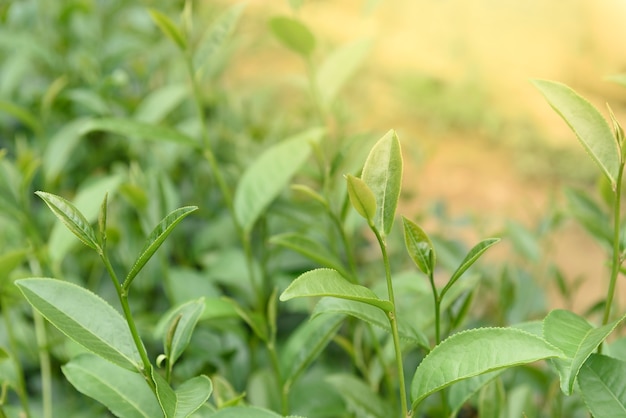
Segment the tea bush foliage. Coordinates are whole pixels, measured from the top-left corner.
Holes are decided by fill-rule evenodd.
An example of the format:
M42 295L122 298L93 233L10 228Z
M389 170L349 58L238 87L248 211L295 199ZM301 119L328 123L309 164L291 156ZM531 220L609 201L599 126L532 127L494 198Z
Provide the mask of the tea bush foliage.
M271 16L254 34L238 32L241 25L253 19L244 3L153 2L148 6L121 1L40 2L27 0L0 5L0 235L0 417L106 416L133 417L443 417L479 413L481 417L626 416L626 339L618 337L624 315L613 302L625 255L620 205L625 154L623 130L611 111L610 126L600 112L568 86L538 79L533 83L565 121L598 167L604 181L599 194L568 190L569 213L606 248L611 269L606 298L584 316L563 309L547 311L540 275L556 283L566 301L576 286L551 263L541 263L543 243L564 219L561 212L547 214L534 230L511 220L502 232L470 246L450 234L455 223L441 206L422 214L400 213L403 167L402 141L394 130L381 134L354 132L347 121L341 93L367 59L372 40L363 39L328 50L306 22L303 2L291 1L292 15ZM238 88L229 77L246 36L282 45L281 54L299 59L303 67L297 98L285 99L279 87ZM512 243L518 256L510 260L480 259L502 239ZM437 226L427 231L418 224L432 216Z

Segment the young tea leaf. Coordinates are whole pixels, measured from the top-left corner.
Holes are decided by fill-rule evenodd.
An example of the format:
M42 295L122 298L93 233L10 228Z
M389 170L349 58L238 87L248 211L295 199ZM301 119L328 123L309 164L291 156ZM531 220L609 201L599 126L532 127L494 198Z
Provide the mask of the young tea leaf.
M175 391L176 397L178 402L176 412L174 418L184 418L188 417L200 408L209 398L213 390L212 382L206 375L200 375L190 379L181 384Z
M315 37L308 28L308 27L298 20L282 16L270 18L269 25L272 32L286 47L299 54L307 58L313 51L315 47Z
M15 282L30 304L38 311L51 323L67 336L92 352L122 367L132 370L139 370L141 359L127 323L117 311L101 298L88 290L71 283L47 278L29 278L19 280Z
M170 18L161 12L154 9L150 9L149 13L151 17L154 22L164 34L168 37L182 50L186 50L186 41L178 27L174 23Z
M245 231L251 231L256 221L266 208L281 192L285 188L292 177L308 157L311 151L310 143L320 141L324 133L322 128L314 128L289 138L273 146L261 154L247 169L241 177L234 196L234 208L236 217L239 223Z
M63 373L69 382L80 392L96 400L108 408L115 416L133 418L154 418L164 417L156 397L142 375L137 372L133 372L117 366L95 355L85 353L76 357L61 367Z
M177 417L178 402L177 395L167 381L152 367L151 372L152 379L156 387L156 396L165 418L173 418Z
M414 409L428 396L459 381L493 371L529 363L548 358L560 358L564 356L563 352L542 339L531 334L514 328L478 328L454 334L435 347L422 361L417 368L412 380L411 393Z
M363 180L348 174L346 177L347 183L347 188L350 201L355 210L364 218L365 218L370 226L374 226L374 219L376 215L377 203L373 192Z
M176 209L167 215L153 230L147 239L145 245L133 266L129 272L124 283L124 288L128 289L131 283L134 278L158 249L177 225L187 216L199 208L195 206L188 206Z
M416 224L412 221L404 217L403 220L405 243L406 249L416 265L423 273L430 277L435 267L436 259L436 255L434 247L430 239L424 231Z
M77 237L86 245L95 250L100 252L100 247L93 229L85 217L72 203L61 197L41 191L35 192L46 204L58 219Z
M481 257L484 252L492 246L498 243L501 240L498 238L490 238L482 241L473 247L466 256L457 269L452 275L449 281L446 285L441 291L441 295L444 295L450 288L463 274L470 267Z
M585 403L595 418L603 418L626 417L626 382L624 378L626 375L626 362L606 356L596 354L592 354L590 358L585 362L580 371L579 380L580 389Z
M607 122L596 108L573 90L564 84L543 80L533 80L534 84L541 92L556 112L561 116L574 132L584 147L609 180L615 189L616 182L620 165L620 158L619 147Z
M328 296L351 300L368 304L379 308L386 312L390 312L393 308L391 302L381 299L369 289L363 286L351 284L335 270L327 269L316 269L303 274L293 281L281 295L279 300L284 301L299 297Z
M199 319L205 308L205 302L204 297L200 299L188 302L180 306L169 314L170 322L169 320L170 327L174 326L173 331L168 339L168 331L164 337L164 343L165 353L168 359L169 364L172 365L177 361L189 343L194 329Z
M374 145L367 158L363 170L361 178L369 187L376 197L376 203L377 211L374 224L381 234L386 235L390 233L393 224L401 189L402 174L403 164L400 143L395 131L391 130Z

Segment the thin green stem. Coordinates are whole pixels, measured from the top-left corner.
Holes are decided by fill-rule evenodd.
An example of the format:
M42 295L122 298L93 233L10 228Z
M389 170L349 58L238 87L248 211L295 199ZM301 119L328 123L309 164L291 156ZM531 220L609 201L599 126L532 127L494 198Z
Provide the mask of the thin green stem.
M620 255L620 239L621 211L621 197L622 179L624 164L621 163L616 183L615 198L613 208L614 223L613 224L613 247L612 268L605 306L602 324L604 325L609 322L613 300L615 293L617 279L621 262Z
M396 309L395 300L392 283L390 263L388 256L385 242L378 230L372 225L370 226L376 237L381 249L385 271L389 300L392 306L392 310L388 313L388 317L391 327L395 353L397 371L398 375L400 395L402 416L408 416L406 391L403 367L403 360L402 356L398 329Z
M52 393L51 370L51 365L50 356L48 350L47 333L45 327L45 323L42 316L35 310L33 310L33 316L35 328L35 334L37 339L39 359L41 369L42 391L43 415L44 418L52 418Z
M327 209L330 214L331 218L337 229L340 235L348 263L351 275L352 276L347 279L356 284L358 282L357 277L357 272L356 261L352 252L352 248L339 217L333 212L331 208L327 204Z
M25 417L29 417L31 416L26 388L26 385L24 377L24 372L20 362L16 355L18 351L16 347L16 341L11 318L10 317L10 311L8 308L7 303L4 297L0 296L3 317L8 338L9 347L12 354L11 356L15 369L17 381L17 386L16 391L20 400Z
M440 344L441 338L441 315L440 310L441 300L442 296L438 293L434 280L433 272L431 271L429 275L429 281L431 285L433 296L434 301L435 317L435 335L436 345Z

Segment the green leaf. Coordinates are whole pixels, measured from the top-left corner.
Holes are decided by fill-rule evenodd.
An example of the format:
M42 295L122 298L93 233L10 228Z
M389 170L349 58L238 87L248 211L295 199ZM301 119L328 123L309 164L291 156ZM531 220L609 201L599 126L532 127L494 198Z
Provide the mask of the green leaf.
M186 41L178 27L175 25L169 17L157 10L153 9L149 9L149 12L152 19L162 32L168 37L182 50L186 50Z
M449 388L448 399L448 403L452 411L457 411L475 394L483 387L491 382L506 370L504 368L462 380Z
M345 318L343 315L322 315L301 324L290 336L284 348L281 352L281 362L283 370L283 377L285 380L285 388L290 388L300 375L320 354L333 338Z
M598 205L595 201L582 191L569 188L565 188L565 194L572 214L575 218L588 232L602 243L608 247L612 247L613 233L610 224L605 221L610 215Z
M492 246L498 243L501 240L498 238L489 238L482 241L473 247L466 256L457 269L452 275L449 281L446 285L441 291L441 295L444 295L450 288L463 274L470 267L481 257L484 252Z
M594 328L583 318L570 311L559 309L550 312L543 322L543 336L546 341L562 350L568 358L564 359L554 359L553 361L560 375L561 390L567 395L572 395L575 380L582 366L589 357L618 325L626 316L598 328Z
M626 376L626 362L609 357L596 354L593 354L585 363L580 370L579 383L583 399L591 413L596 418L605 418L626 417L626 382L623 377Z
M255 335L265 342L269 341L269 330L268 325L264 317L260 314L249 310L240 305L236 300L224 297L223 300L231 304L238 315L253 331Z
M149 140L170 142L195 147L198 145L197 141L190 137L174 129L168 127L146 123L124 118L103 118L91 120L83 129L82 134L84 135L90 132L97 131L104 131L132 138L133 137Z
M205 33L193 57L193 67L196 72L201 71L205 64L213 58L215 54L222 46L234 30L241 14L245 6L244 2L231 7L214 22Z
M153 367L151 370L152 379L156 387L156 395L162 411L166 418L175 418L178 406L178 400L176 394L169 384Z
M377 203L373 192L363 180L349 174L346 176L347 184L347 188L350 201L355 210L364 218L365 218L370 226L374 226L374 219L376 215Z
M258 218L269 205L281 192L287 185L291 178L306 160L311 152L310 143L317 142L323 137L324 130L320 128L315 128L291 137L271 147L261 154L248 168L243 174L240 180L234 196L234 209L237 220L244 230L250 232Z
M334 51L324 60L320 66L316 76L316 84L322 106L328 108L332 103L343 85L351 78L362 63L371 48L372 42L369 40L360 40L341 47Z
M279 415L272 411L256 407L250 406L235 406L228 408L222 409L213 414L210 415L210 418L284 418L280 415Z
M384 402L379 395L375 392L364 382L353 375L343 374L336 374L325 378L338 392L347 404L350 411L359 417L388 418L392 416L391 410L391 406Z
M347 277L349 275L336 255L329 251L327 247L305 236L294 233L286 233L271 237L269 242L273 244L279 245L297 252L302 255L318 263L323 266L337 270L342 276Z
M63 127L50 138L47 141L42 163L47 183L55 180L66 166L74 150L83 134L84 130L88 127L92 120L91 118L80 118L63 125Z
M382 311L374 306L350 300L326 297L320 300L311 315L312 318L325 313L338 313L350 315L382 329L391 334L392 330L387 315ZM414 345L430 350L430 345L428 339L425 334L416 327L413 318L406 320L404 316L397 317L398 326L398 330L400 338Z
M620 167L620 155L618 145L607 122L597 109L573 90L564 84L543 80L534 80L533 82L557 113L561 116L574 132L584 147L612 184L612 188L615 189L616 181Z
M43 130L38 118L34 115L28 110L22 107L7 101L0 100L0 111L7 113L15 118L28 127L32 130L34 134L38 136L42 134Z
M132 370L140 369L141 360L127 323L117 311L101 298L88 290L71 283L47 278L29 278L19 280L15 282L30 304L38 311L51 323L70 338L94 353L122 367Z
M21 249L15 249L4 253L0 255L0 290L5 284L5 280L8 280L11 272L21 264L25 261L26 257L31 253L31 250L27 248Z
M96 221L100 210L100 204L104 195L108 192L110 197L116 191L123 179L122 175L112 175L97 179L81 185L78 192L73 200L73 205L83 214L85 219L90 223ZM48 243L48 247L51 259L56 262L60 262L68 252L77 242L71 239L70 233L62 224L58 223L53 228Z
M104 405L116 416L128 418L149 418L164 417L157 399L142 375L137 372L133 372L117 366L93 354L82 354L61 367L66 378L78 391L94 399Z
M186 418L199 409L209 398L213 390L212 382L206 375L201 375L190 379L181 384L175 391L178 403L175 415L175 418Z
M189 206L176 209L163 218L157 226L153 230L147 239L145 244L132 268L129 272L123 285L125 289L129 288L130 284L134 278L158 249L177 225L187 216L199 208L195 206Z
M42 191L38 191L34 193L39 196L46 204L58 219L77 237L87 246L97 251L101 251L94 231L89 222L81 212L69 201L59 196Z
M381 299L369 289L363 286L351 284L342 276L337 271L329 269L316 269L303 274L293 281L281 295L279 300L284 301L299 297L325 296L329 296L356 301L368 304L379 308L386 312L390 312L392 308L391 302Z
M178 359L189 344L191 337L199 319L205 308L205 302L204 297L196 300L190 301L178 307L167 315L169 327L166 329L171 330L173 325L175 327L172 334L168 338L169 330L164 336L164 343L165 353L168 359L169 364L173 365Z
M146 124L154 124L158 123L184 100L189 93L188 88L185 84L164 85L165 86L152 90L138 105L134 114L135 119Z
M281 16L270 19L269 25L272 32L286 47L299 54L307 58L313 51L315 47L315 37L308 28L308 27L299 21L288 17Z
M369 187L376 197L377 211L374 224L380 233L385 235L390 233L393 223L401 189L402 173L403 164L400 143L395 131L391 130L376 143L366 159L361 178Z
M433 245L430 239L424 231L415 223L407 218L403 217L403 222L405 242L406 249L416 265L423 273L430 277L434 269L436 261L436 253Z
M465 331L455 334L445 340L435 347L420 363L413 377L411 389L411 394L413 401L413 410L424 399L435 392L462 380L497 370L529 363L544 359L564 356L563 352L542 339L531 334L514 328L480 328Z

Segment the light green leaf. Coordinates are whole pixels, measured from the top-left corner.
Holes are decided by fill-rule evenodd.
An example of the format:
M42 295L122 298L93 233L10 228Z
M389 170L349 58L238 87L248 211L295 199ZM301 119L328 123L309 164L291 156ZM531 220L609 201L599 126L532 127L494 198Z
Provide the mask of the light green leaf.
M196 72L201 71L204 65L215 56L216 51L220 49L224 43L232 33L246 4L240 3L231 7L214 22L205 33L193 57L193 67Z
M518 329L508 328L478 328L454 334L435 347L420 363L413 377L411 389L411 394L413 401L413 410L423 400L430 395L452 384L462 380L497 370L529 363L544 359L557 357L564 358L563 352L540 338Z
M580 370L579 383L583 399L589 410L595 418L607 418L626 417L626 382L624 378L626 375L626 362L609 357L596 354L593 354L584 364Z
M236 406L233 407L222 409L213 414L210 415L210 418L284 418L280 415L279 415L272 411L256 407L250 406Z
M308 27L298 20L282 16L271 18L269 24L272 33L287 47L293 51L307 58L313 51L315 47L315 37L308 28Z
M173 84L161 87L151 91L139 104L134 114L134 118L139 121L148 124L154 124L158 123L182 102L189 93L187 85L181 84Z
M393 224L401 189L402 173L403 162L399 140L394 130L390 130L387 134L382 137L374 146L367 158L363 170L361 178L367 184L374 194L376 198L377 212L374 223L379 232L384 235L389 234Z
M42 163L47 182L50 182L56 179L68 162L84 131L91 121L91 118L79 118L66 124L55 134L48 140L44 154Z
M391 329L387 315L382 311L374 306L350 300L326 297L320 300L311 315L312 318L325 313L338 313L350 315L385 330L391 334ZM404 316L397 317L398 326L398 330L400 338L413 344L424 348L430 351L430 345L428 339L424 333L416 328L414 319L406 320Z
M564 84L543 80L534 80L533 82L554 109L565 121L575 133L585 149L602 170L615 189L616 181L620 165L620 155L618 145L607 122L597 109L573 90Z
M390 411L392 410L391 406L382 400L380 396L361 380L352 375L344 374L336 374L325 378L338 392L347 404L349 410L357 416L362 417L388 418L393 415Z
M172 365L176 362L188 345L195 327L199 319L205 308L205 301L204 298L187 302L167 314L168 324L167 329L173 331L171 336L169 330L164 336L164 341L165 355L167 356L169 364ZM171 329L175 322L175 329Z
M258 218L269 205L281 192L285 188L292 177L308 157L311 151L310 143L317 142L323 137L324 130L320 128L314 128L291 137L271 147L261 154L248 168L243 174L240 180L234 196L234 207L236 218L245 231L250 231Z
M206 375L201 375L190 379L181 384L175 391L178 402L176 411L175 418L186 418L196 411L207 401L211 394L213 389L211 380Z
M281 361L285 383L285 388L290 388L303 371L314 361L333 338L345 318L343 315L321 315L301 324L290 336L284 348L281 353Z
M336 255L329 251L327 247L303 235L292 233L286 233L271 237L269 242L273 244L279 245L297 252L302 255L318 263L323 266L337 270L342 276L346 277L349 275Z
M231 304L238 315L253 331L261 340L267 342L269 338L269 330L268 325L263 316L257 312L254 312L242 306L234 299L224 297L223 300Z
M65 364L62 368L63 373L69 382L80 392L96 400L108 408L115 416L129 418L151 418L164 417L156 397L141 374L121 368L93 354L82 354Z
M149 9L149 13L152 19L155 23L165 35L171 39L175 43L176 43L181 50L186 50L186 41L178 27L175 25L169 17L157 10L153 9Z
M373 192L363 180L349 174L346 176L347 184L347 188L350 201L355 210L364 218L365 218L370 226L374 225L374 219L376 215L377 203Z
M428 276L430 276L434 269L436 261L436 253L433 245L430 239L424 231L416 224L412 221L404 217L403 218L405 245L410 256L421 271Z
M134 278L144 266L178 224L187 216L199 208L195 206L189 206L176 209L163 218L157 226L153 230L147 239L146 242L137 259L127 276L123 286L127 290L130 284Z
M279 300L284 301L299 297L325 296L329 296L361 302L377 307L386 312L392 311L392 305L389 301L381 299L369 289L363 286L351 284L342 276L337 271L329 269L317 269L306 272L293 281L281 295Z
M140 369L141 360L127 323L117 311L101 298L88 290L71 283L47 278L29 278L19 280L15 282L30 304L38 311L51 323L70 338L94 353L120 366L132 370Z
M195 147L199 144L192 138L174 129L168 127L146 123L124 118L104 118L102 119L93 119L85 126L82 132L83 135L95 131L103 131L117 134L131 138L134 137L147 140L164 141Z
M572 394L574 383L581 367L589 357L626 316L598 328L594 328L583 318L570 311L558 309L550 312L544 320L543 327L543 335L545 340L562 350L568 359L554 359L553 361L560 375L561 390L568 395Z
M108 192L110 197L116 191L123 179L122 175L113 175L104 177L80 186L79 190L73 200L73 204L84 216L88 223L92 223L97 219L103 196ZM71 238L71 235L64 225L57 223L53 228L48 243L48 247L51 259L56 262L60 262L68 252L77 242Z
M321 102L323 107L327 108L331 105L337 94L342 87L353 75L362 63L370 49L372 44L371 40L360 40L339 48L331 53L320 66L316 76L316 82Z
M303 184L294 184L290 186L292 190L297 191L315 200L325 207L328 207L328 203L326 199L319 193L308 186Z
M169 384L153 367L151 370L152 379L156 387L156 395L162 411L166 418L172 418L176 417L176 412L178 408L178 400L176 394Z
M95 233L89 222L81 212L69 201L59 196L42 191L38 191L34 193L39 196L46 204L58 219L77 237L86 245L95 250L100 252L100 248Z
M504 368L469 378L460 381L449 388L448 397L448 403L452 411L457 411L475 394L483 387L491 382L506 370Z
M449 281L446 285L441 291L441 295L444 295L450 288L463 274L470 267L481 257L484 252L492 246L498 243L501 240L498 238L489 238L482 241L473 247L466 256L463 260L460 265L457 269L452 275Z

